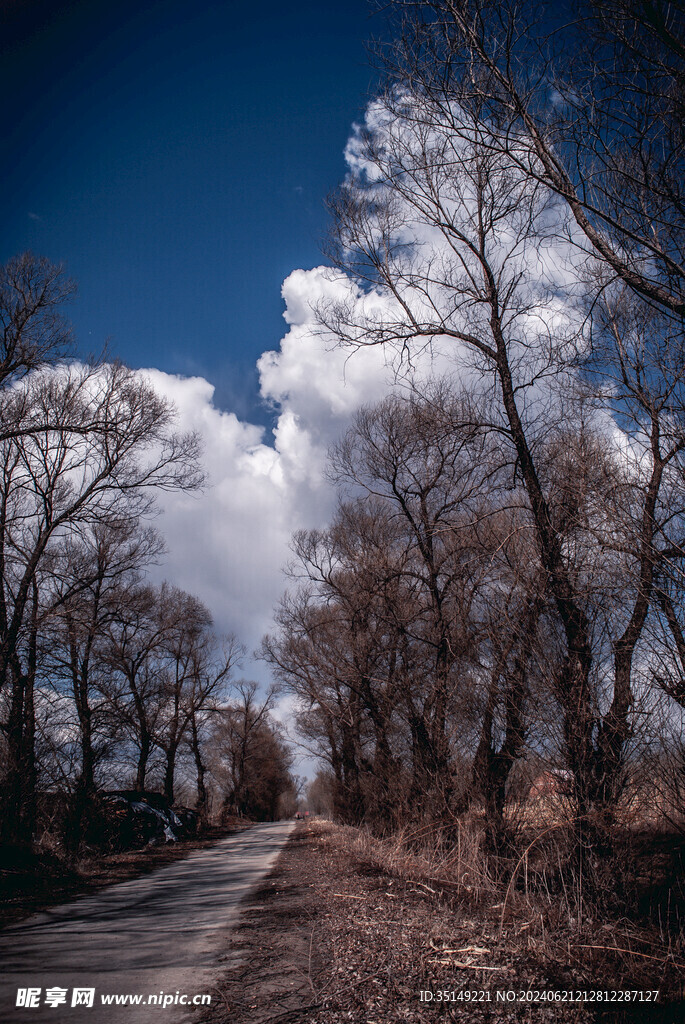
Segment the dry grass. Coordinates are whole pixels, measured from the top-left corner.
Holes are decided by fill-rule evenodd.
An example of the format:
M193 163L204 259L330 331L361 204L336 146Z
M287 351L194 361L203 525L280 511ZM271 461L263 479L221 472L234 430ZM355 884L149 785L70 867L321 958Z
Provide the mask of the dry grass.
M483 831L467 820L455 823L449 840L443 828L434 824L406 827L388 839L377 839L370 832L339 826L340 834L349 845L351 852L361 861L367 860L394 877L425 886L431 882L448 887L454 894L464 894L477 901L486 894L494 892L497 886L485 848Z
M232 966L218 987L221 998L202 1020L208 1024L431 1024L438 1019L483 1024L520 1024L530 1021L566 1024L643 1024L647 1021L674 1024L683 1020L681 960L676 943L622 920L571 918L563 897L553 901L536 887L531 859L544 840L529 850L527 880L525 863L520 864L514 881L485 857L481 825L476 817L463 825L453 844L437 829L411 829L384 841L362 831L315 819L298 827L270 876L246 906L242 922L225 954ZM567 1003L496 1003L496 991L595 989L662 989L660 1005L596 1006ZM420 991L490 991L491 1001L432 1003L420 1000Z
M381 840L354 829L330 826L326 841L350 867L334 893L342 907L329 926L331 948L336 965L325 982L323 1023L339 1019L333 1013L354 1013L350 1020L374 1020L422 1020L421 1007L414 1007L411 1016L402 1016L407 992L427 988L624 988L661 989L666 1004L681 1001L685 979L685 943L679 930L599 915L583 882L569 873L561 826L555 824L535 833L507 874L484 853L483 830L475 818L461 827L454 843L444 842L437 830L406 830L391 839ZM592 1020L595 1014L577 1007L563 1010L555 1006L552 1019ZM649 1009L643 1005L637 1017L610 1015L607 1019L647 1019ZM470 1007L474 1021L486 1010ZM353 995L361 988L366 993L363 1000ZM500 1015L497 1020L527 1018Z

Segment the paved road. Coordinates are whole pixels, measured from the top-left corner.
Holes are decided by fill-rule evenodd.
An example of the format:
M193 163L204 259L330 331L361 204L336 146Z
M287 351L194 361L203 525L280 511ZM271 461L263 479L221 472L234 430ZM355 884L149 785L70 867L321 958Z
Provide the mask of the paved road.
M240 913L240 901L272 865L294 825L290 821L257 826L223 840L209 849L198 851L147 876L111 886L94 895L54 908L0 932L0 1024L17 1024L48 1020L60 1024L177 1024L193 1020L194 1013L177 1003L166 1006L147 1004L147 995L194 996L208 993L217 998L214 986L222 965L219 960L228 933ZM146 1006L103 1006L102 994L143 994ZM41 988L39 1007L16 1006L18 988ZM74 987L95 988L94 1004L71 1007ZM67 1003L52 1007L44 1003L47 988L67 989Z

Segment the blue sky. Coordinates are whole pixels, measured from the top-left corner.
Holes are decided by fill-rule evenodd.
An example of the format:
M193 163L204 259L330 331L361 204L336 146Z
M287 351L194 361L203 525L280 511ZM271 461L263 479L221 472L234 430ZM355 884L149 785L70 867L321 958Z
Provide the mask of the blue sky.
M370 17L367 0L349 0L343 5L307 0L249 5L199 0L0 0L0 88L5 101L0 116L2 260L27 249L64 263L80 290L70 309L80 354L99 353L104 345L134 367L150 367L153 386L177 406L179 429L197 431L203 439L209 486L200 494L161 493L158 525L168 549L155 574L198 596L208 606L219 632L235 633L248 651L241 672L265 684L271 672L253 653L273 626L272 613L286 585L281 569L291 557L289 543L294 530L325 525L335 498L323 471L327 445L337 439L358 406L387 394L385 356L375 348L352 359L314 332L310 305L331 294L348 296L347 285L315 270L323 261L320 246L329 224L324 199L347 172L343 151L356 122L363 122L374 81L364 42L383 33L383 17ZM260 400L257 361L264 352L260 381L272 404ZM290 705L286 698L278 712L287 721Z
M343 5L312 2L241 4L203 0L118 0L3 0L2 95L12 97L2 116L2 259L27 248L66 264L80 291L70 311L81 353L98 352L107 339L111 352L135 366L154 366L171 373L204 376L216 386L215 403L255 423L270 423L269 412L258 403L255 361L263 350L276 348L284 332L280 283L295 268L310 268L322 262L319 245L328 225L323 199L346 172L342 152L353 121L361 119L373 81L363 42L383 28L365 0L349 0Z

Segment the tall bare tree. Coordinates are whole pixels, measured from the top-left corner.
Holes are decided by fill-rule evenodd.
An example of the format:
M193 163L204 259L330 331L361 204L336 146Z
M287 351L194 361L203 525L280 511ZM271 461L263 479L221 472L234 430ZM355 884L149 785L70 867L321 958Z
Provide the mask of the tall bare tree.
M212 725L219 715L226 697L226 690L234 669L245 651L235 636L231 635L217 639L213 636L203 638L204 642L197 645L193 651L189 690L186 695L186 704L188 711L188 732L186 738L195 766L197 794L196 807L201 821L205 821L209 812L209 795L206 782L209 752L212 735Z
M49 596L42 631L42 672L57 688L60 695L67 695L73 704L78 728L79 763L67 832L67 844L70 849L77 849L94 810L97 765L108 756L116 726L102 684L105 654L104 643L111 623L116 620L121 604L126 602L128 592L136 587L146 566L161 554L164 543L151 527L143 528L135 519L113 528L98 523L83 532L78 540L70 537L56 549L51 573L54 583L46 590Z
M647 264L639 288L630 279L639 262L636 254L616 268L602 249L579 244L574 206L560 202L560 191L540 172L523 127L514 130L516 111L505 124L503 89L494 94L497 76L479 55L475 83L455 23L469 9L479 33L484 4L433 4L454 20L424 26L430 60L410 47L403 51L403 74L379 100L354 145L355 169L332 204L337 229L331 255L364 292L371 290L384 301L368 305L358 298L319 307L320 325L346 345L387 344L405 352L428 343L453 344L455 364L489 404L483 427L499 437L503 455L522 484L544 583L563 631L565 650L555 672L555 689L565 717L565 747L580 821L598 809L608 812L619 790L634 701L631 673L653 594L654 567L664 548L661 525L675 510L664 511L665 465L680 460L680 440L673 421L680 332L660 282L650 281ZM547 470L550 442L563 436L565 424L581 435L583 419L591 418L578 369L595 349L595 333L611 336L613 366L618 366L622 401L641 428L631 427L630 442L643 450L644 458L632 477L631 543L623 549L634 601L617 636L621 614L613 621L613 678L608 683L597 613L602 546L613 547L608 519L602 528L581 501L574 529L585 545L569 545L569 522L557 515L558 478ZM660 376L654 380L639 356L640 317L618 315L611 274L641 303L648 292L661 295L660 355L650 365ZM604 366L603 386L593 379L597 410L616 376ZM613 310L600 326L597 300L588 322L587 303L597 298L596 282L604 289L600 306ZM590 432L612 433L598 410ZM443 64L435 64L435 47L444 47ZM500 39L503 49L512 43L506 32ZM576 563L585 551L584 570Z
M91 367L77 366L38 370L13 388L8 405L14 409L15 432L3 442L0 451L0 579L0 684L7 695L8 707L3 727L8 745L8 770L3 825L6 836L26 840L33 830L31 794L35 787L33 730L37 632L40 615L42 575L53 546L97 524L106 527L149 515L154 507L154 491L161 489L190 489L200 485L197 438L173 432L173 408L156 394L143 378L119 364Z
M421 0L415 3L397 3L398 38L383 51L384 64L394 81L427 98L438 117L436 127L453 117L454 102L489 122L491 148L513 162L526 177L542 183L562 200L583 237L605 267L608 278L619 278L641 298L681 320L685 311L685 208L683 201L685 78L685 14L681 3L662 3L657 0L597 0L567 4L482 0ZM461 134L459 122L449 127Z

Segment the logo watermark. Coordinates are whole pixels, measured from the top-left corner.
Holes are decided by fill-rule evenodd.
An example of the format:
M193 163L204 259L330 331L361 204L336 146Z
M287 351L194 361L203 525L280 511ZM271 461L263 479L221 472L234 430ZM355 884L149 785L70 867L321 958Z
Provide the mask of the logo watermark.
M44 989L37 987L17 988L16 1006L25 1009L32 1009L44 1006L55 1008L63 1006L94 1008L95 1002L96 988L74 987L71 991L71 996L69 1002L69 989L56 986L51 986ZM168 993L161 991L157 993L100 993L98 1005L136 1005L168 1007L173 1006L204 1006L211 1005L211 995L205 993L192 996L182 992Z

